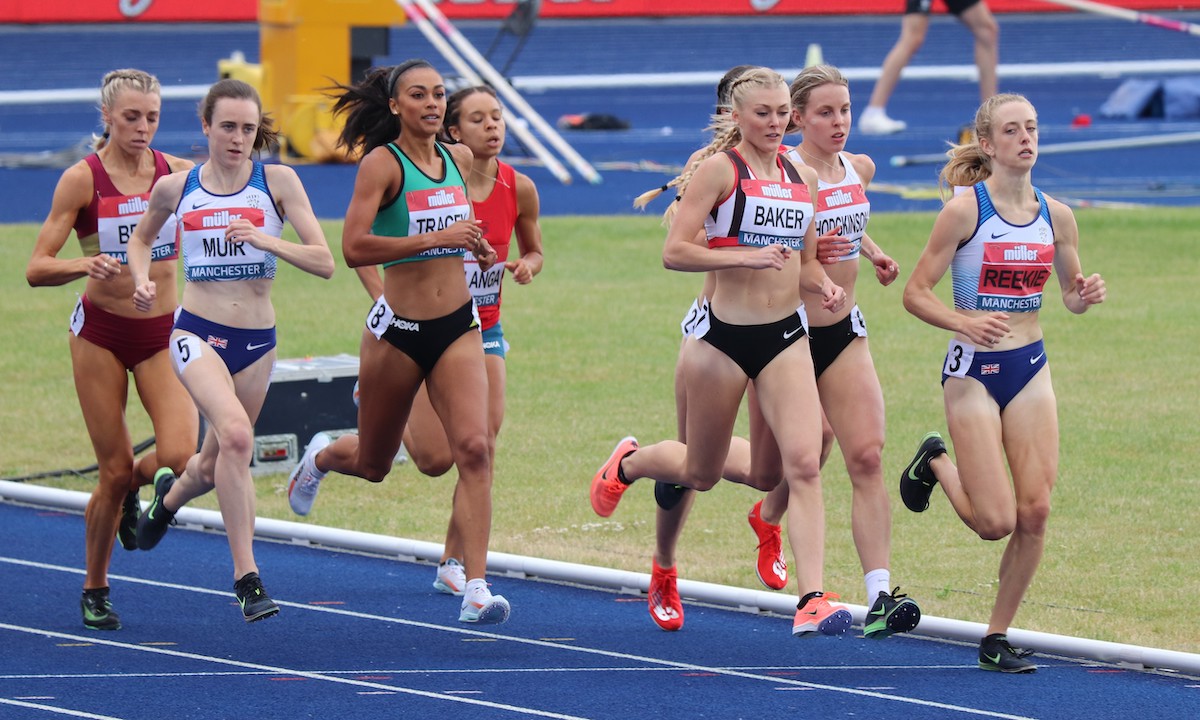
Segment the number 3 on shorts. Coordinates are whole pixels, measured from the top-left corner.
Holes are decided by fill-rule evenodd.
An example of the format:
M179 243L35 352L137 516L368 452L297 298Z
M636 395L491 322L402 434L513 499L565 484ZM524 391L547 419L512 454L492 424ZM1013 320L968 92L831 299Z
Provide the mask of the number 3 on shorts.
M952 339L949 343L947 355L943 371L947 376L965 378L968 371L972 365L975 349L974 345Z

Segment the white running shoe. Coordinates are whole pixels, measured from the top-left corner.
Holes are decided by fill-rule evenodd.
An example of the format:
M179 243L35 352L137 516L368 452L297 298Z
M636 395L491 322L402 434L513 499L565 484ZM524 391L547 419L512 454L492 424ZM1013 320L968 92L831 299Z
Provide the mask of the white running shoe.
M463 596L466 584L465 570L459 561L454 558L450 558L444 563L439 564L433 586L438 591L456 596Z
M889 118L882 108L868 107L858 119L858 131L868 135L884 135L893 134L904 131L907 127L906 122Z
M318 432L313 436L300 461L291 474L287 492L290 506L294 513L303 516L307 515L311 510L318 492L321 480L325 477L326 473L318 471L315 465L315 456L332 442L332 437L324 432Z
M500 624L508 620L511 610L509 603L502 595L492 595L485 582L467 588L461 605L459 621L464 622L482 624Z

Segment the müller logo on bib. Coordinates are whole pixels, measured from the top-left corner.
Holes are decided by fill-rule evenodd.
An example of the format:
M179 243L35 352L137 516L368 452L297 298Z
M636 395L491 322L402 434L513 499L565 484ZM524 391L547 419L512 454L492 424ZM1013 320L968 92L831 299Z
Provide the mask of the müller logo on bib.
M1039 258L1037 251L1031 249L1024 245L1019 245L1015 247L1006 249L1005 248L1003 256L1005 261L1035 261Z
M819 190L819 196L822 206L827 209L842 207L848 205L863 204L867 202L865 193L861 185L856 184L845 186Z
M773 181L767 181L752 179L745 179L741 181L741 190L747 197L754 197L790 201L809 201L808 185Z
M460 186L432 188L410 191L406 195L407 204L410 212L427 212L432 209L438 209L461 205L466 205L467 201L465 194Z
M131 196L123 202L120 202L117 207L117 212L119 216L135 215L144 213L148 208L148 202L145 195Z
M790 188L786 188L778 184L765 185L760 189L763 196L767 197L785 199L793 199L793 194Z
M453 195L443 189L430 196L427 198L429 207L442 207L454 204L456 201Z
M201 222L202 226L207 228L222 227L226 227L233 221L241 218L242 214L231 213L225 209L203 217Z
M234 221L240 219L246 219L256 227L264 227L265 214L261 209L251 208L221 208L219 209L191 211L184 214L184 231L226 227Z

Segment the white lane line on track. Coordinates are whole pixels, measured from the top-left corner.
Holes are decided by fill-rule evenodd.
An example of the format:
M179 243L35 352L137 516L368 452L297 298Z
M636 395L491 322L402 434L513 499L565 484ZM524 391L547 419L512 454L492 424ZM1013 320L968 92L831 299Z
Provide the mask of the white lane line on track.
M577 716L550 712L507 704L485 701L367 681L353 679L295 669L234 660L212 656L107 640L98 638L0 623L0 629L60 639L86 641L90 644L137 651L196 661L208 662L260 671L265 674L293 676L386 692L413 695L434 699L445 700L561 720L588 720ZM84 717L106 717L89 715Z
M121 718L78 711L45 704L26 702L15 700L0 698L0 705L7 705L20 707L30 709L39 710L72 717L85 718L89 720L121 720Z
M309 671L325 675L361 676L404 675L473 675L605 673L677 673L680 669L673 667L596 666L586 667L532 667L524 668L472 667L446 669L416 668L316 669ZM273 672L247 670L241 671L169 672L56 673L22 673L0 674L0 680L91 679L171 678L272 675ZM928 670L967 670L969 666L957 665L863 666L830 666L798 665L787 668L793 671L829 671L844 670L863 671L876 670L880 668L923 671ZM720 670L736 670L767 674L758 679L773 680L777 676L769 674L777 667L735 667L722 666ZM895 687L875 687L859 686L859 690L895 690ZM78 643L83 647L91 643Z
M1006 720L1036 720L1027 716L1015 715L879 692L803 681L638 655L497 634L461 627L456 627L357 612L328 606L317 606L274 599L279 606L449 633L475 638L484 638L656 665L668 668L712 673L730 677L768 682L780 685L839 693ZM446 695L342 678L333 675L259 665L153 647L147 647L0 623L0 628L29 633L151 652L242 667L341 683L357 684L375 689L396 691L449 700L522 711L518 708ZM231 592L111 574L110 578L132 583L196 593L228 597ZM81 569L0 556L0 562L40 569L83 575ZM528 710L532 713L548 717L565 718L574 717Z

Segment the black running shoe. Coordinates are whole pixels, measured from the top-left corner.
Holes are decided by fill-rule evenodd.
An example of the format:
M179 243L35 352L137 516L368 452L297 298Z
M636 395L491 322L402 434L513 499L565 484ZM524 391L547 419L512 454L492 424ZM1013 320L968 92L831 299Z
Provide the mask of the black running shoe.
M900 592L898 586L890 594L881 590L867 614L864 629L864 637L872 639L883 639L895 633L912 631L919 624L921 612L916 602Z
M89 629L98 630L119 630L121 626L120 616L113 610L109 595L109 587L84 590L80 602L84 626Z
M141 510L138 492L135 488L127 494L122 506L122 512L117 531L117 538L123 548L128 551L137 550L137 526Z
M928 508L930 495L937 483L937 479L930 465L931 460L939 455L946 453L946 445L938 432L931 432L925 435L915 456L902 473L900 479L900 495L906 507L913 512L922 512Z
M979 667L986 670L1008 673L1030 673L1036 671L1037 666L1026 659L1033 654L1032 651L1015 649L1009 644L1006 635L997 633L987 636L981 641L978 660Z
M261 581L257 573L250 572L234 583L235 592L246 622L254 622L278 614L279 608L266 593Z
M164 504L164 499L176 480L174 473L168 468L161 468L155 473L154 488L154 496L147 510L138 518L136 533L136 546L143 550L151 550L156 546L165 534L169 526L175 524L175 513L168 510Z

